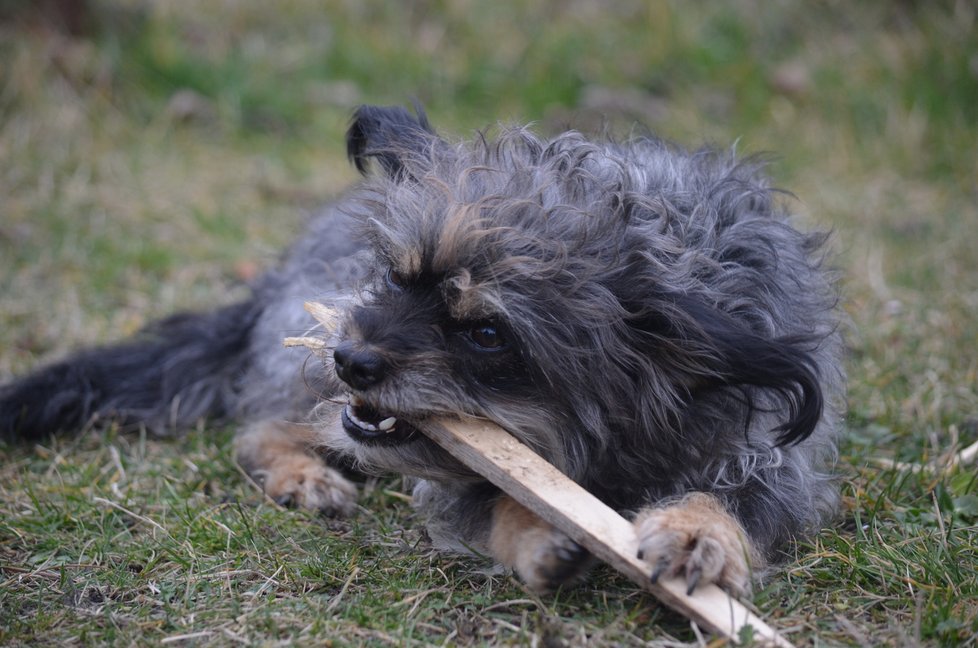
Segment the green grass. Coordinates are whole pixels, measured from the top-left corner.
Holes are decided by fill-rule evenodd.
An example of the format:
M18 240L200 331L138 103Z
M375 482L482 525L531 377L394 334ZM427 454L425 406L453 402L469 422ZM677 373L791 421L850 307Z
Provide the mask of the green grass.
M753 602L762 615L801 645L975 645L978 632L978 481L974 464L921 473L880 467L878 458L939 464L978 437L978 26L970 3L698 3L598 5L560 2L420 3L283 2L183 3L96 2L83 37L66 38L24 0L0 3L0 381L80 346L118 338L175 309L204 307L234 299L258 269L272 263L310 210L355 180L344 158L342 134L354 104L423 101L440 131L464 135L498 122L535 121L542 132L569 125L627 133L636 120L681 143L738 141L740 151L774 151L773 177L797 196L794 206L806 223L833 230L849 328L850 413L839 466L844 505L840 518L766 581ZM0 447L0 645L83 643L418 645L663 645L699 641L687 622L602 568L581 588L539 598L484 561L433 553L395 477L367 483L360 513L349 521L328 521L267 503L230 460L231 431L206 426L169 441L99 430L34 446Z

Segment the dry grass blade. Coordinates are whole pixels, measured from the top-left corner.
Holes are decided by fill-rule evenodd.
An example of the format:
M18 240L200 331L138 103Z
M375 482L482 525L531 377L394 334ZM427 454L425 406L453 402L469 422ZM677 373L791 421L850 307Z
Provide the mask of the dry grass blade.
M322 352L327 346L326 342L323 339L306 336L302 336L298 337L287 337L283 339L283 345L286 347L297 347L301 346L309 349L314 352Z
M339 314L337 310L317 302L305 302L304 309L311 314L323 328L326 333L334 330L338 322ZM321 337L316 337L308 336L285 337L282 342L285 347L304 347L319 355L325 353L328 347L327 341Z
M331 331L335 329L338 323L339 317L339 311L323 304L315 302L305 302L304 309L308 312L323 326L326 331Z

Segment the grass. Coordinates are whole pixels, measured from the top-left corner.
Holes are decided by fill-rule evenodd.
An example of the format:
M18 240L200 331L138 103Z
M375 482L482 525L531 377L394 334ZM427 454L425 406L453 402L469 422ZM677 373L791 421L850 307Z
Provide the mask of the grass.
M978 54L978 23L970 3L833 3L617 4L501 2L343 3L203 3L95 2L82 36L68 37L27 1L0 3L0 380L76 347L119 338L167 312L233 300L260 268L270 264L309 211L355 179L343 156L342 132L356 103L402 103L417 96L443 132L464 134L499 121L537 121L539 129L607 127L625 133L637 119L681 143L738 141L740 150L777 152L771 174L798 197L794 207L808 224L833 230L849 328L850 411L840 464L844 508L836 525L802 546L753 599L760 613L801 645L975 645L978 632L978 481L974 464L917 472L882 467L877 458L943 465L950 453L978 439ZM361 513L345 522L277 509L262 498L230 460L231 430L205 426L167 441L101 430L39 444L0 446L0 644L311 644L672 645L702 641L686 622L604 569L578 589L538 598L484 561L432 553L395 476L366 484Z

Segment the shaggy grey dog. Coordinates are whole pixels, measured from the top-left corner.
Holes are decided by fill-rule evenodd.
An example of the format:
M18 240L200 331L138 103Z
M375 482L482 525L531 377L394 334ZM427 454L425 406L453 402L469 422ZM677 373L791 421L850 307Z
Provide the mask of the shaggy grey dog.
M814 531L832 510L836 495L828 472L840 423L844 383L834 290L821 265L824 236L798 232L756 162L715 150L688 152L647 136L620 143L592 141L572 131L546 141L519 127L456 145L437 136L425 119L398 108L362 107L355 116L347 140L350 157L368 179L318 216L276 269L261 278L250 300L208 314L176 316L117 346L85 351L0 389L0 433L30 437L82 426L97 416L161 429L188 425L204 416L234 418L245 422L236 442L239 461L278 501L344 515L353 511L356 488L321 458L340 454L365 471L393 471L418 477L414 500L427 516L432 539L444 548L485 550L539 590L579 577L589 561L583 549L461 465L419 433L432 416L478 416L500 424L609 505L633 517L651 577L682 575L691 587L713 581L739 594L749 588L751 572L775 557L789 539ZM331 337L332 362L319 363L281 344L283 336L309 331L314 324L301 306L309 298L329 303L344 313Z

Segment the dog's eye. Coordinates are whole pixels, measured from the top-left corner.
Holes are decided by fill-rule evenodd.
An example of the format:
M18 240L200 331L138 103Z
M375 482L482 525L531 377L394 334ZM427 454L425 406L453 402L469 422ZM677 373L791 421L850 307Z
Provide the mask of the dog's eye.
M488 324L482 324L472 327L468 332L469 339L477 346L483 349L490 350L498 350L504 348L506 344L505 339L495 326Z
M404 289L406 284L406 283L402 275L392 268L387 270L386 280L389 286L398 289Z

